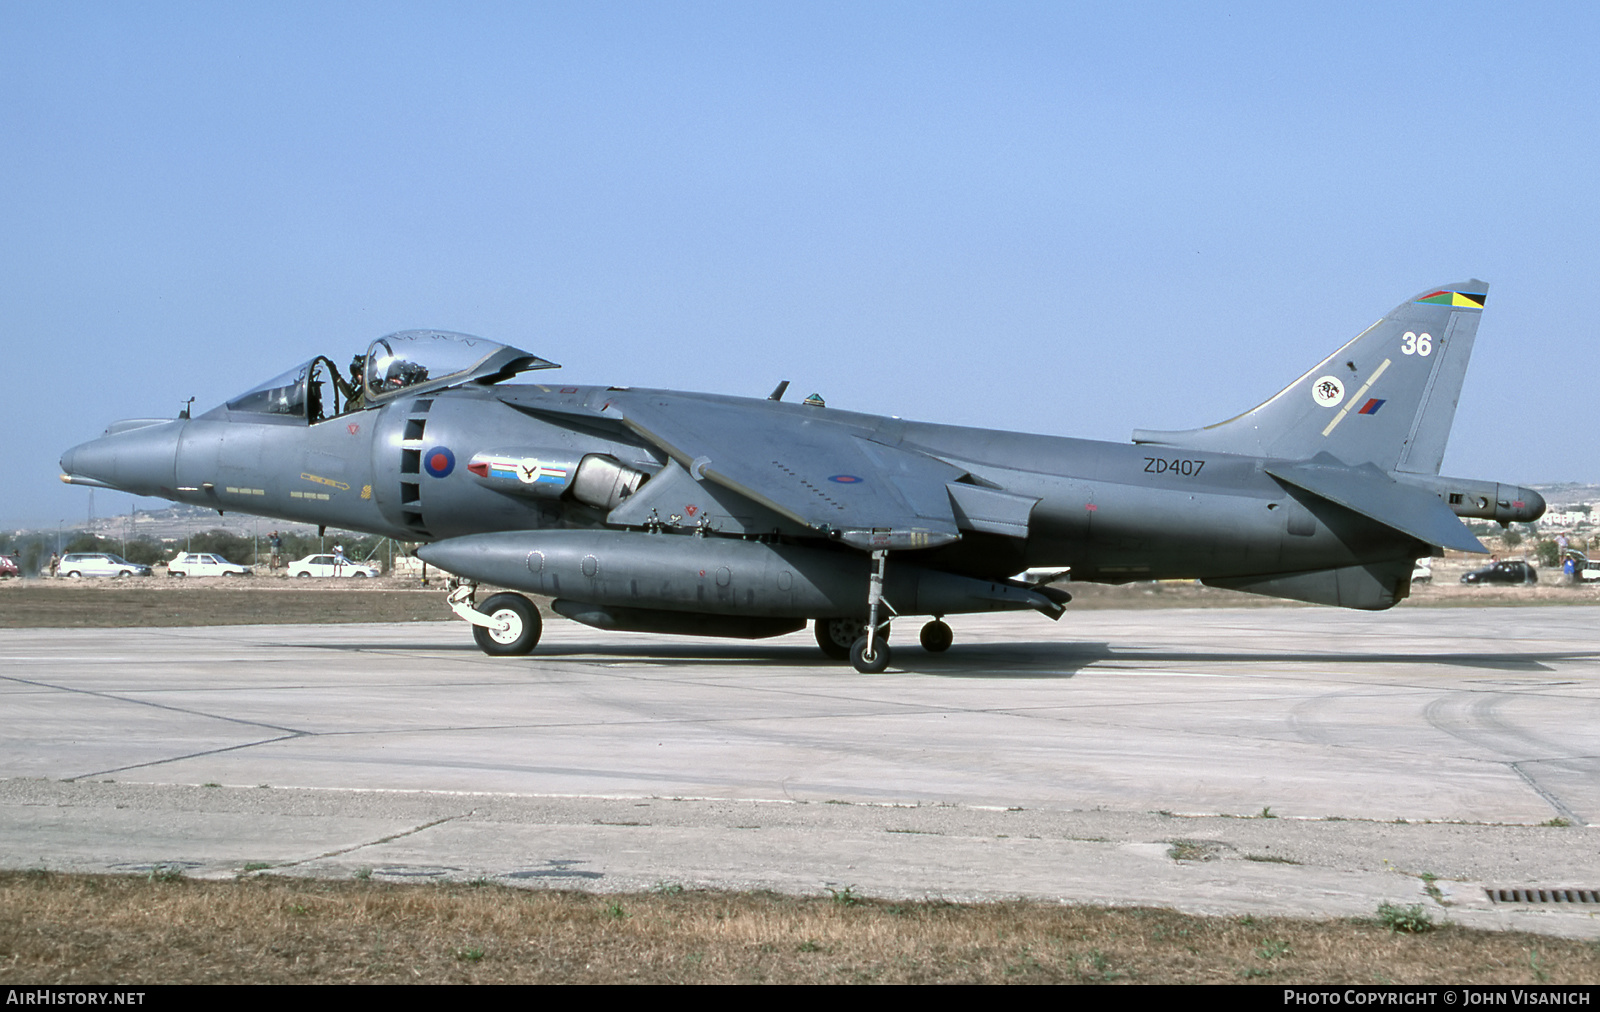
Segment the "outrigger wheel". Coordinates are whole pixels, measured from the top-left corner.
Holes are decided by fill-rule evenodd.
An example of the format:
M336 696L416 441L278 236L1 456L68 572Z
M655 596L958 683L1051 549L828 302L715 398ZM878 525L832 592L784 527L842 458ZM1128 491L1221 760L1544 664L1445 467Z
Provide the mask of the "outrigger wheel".
M872 653L868 655L869 643L868 637L862 636L853 646L850 653L850 661L857 671L864 674L875 674L884 671L890 663L891 653L889 646L881 635L870 646Z
M503 630L473 625L473 635L476 643L483 652L492 656L509 656L526 655L536 646L542 631L542 623L538 612L531 601L519 594L501 593L492 596L477 610L504 626Z
M948 650L953 642L953 633L950 626L938 619L929 622L922 627L919 637L921 646L929 652L938 653Z

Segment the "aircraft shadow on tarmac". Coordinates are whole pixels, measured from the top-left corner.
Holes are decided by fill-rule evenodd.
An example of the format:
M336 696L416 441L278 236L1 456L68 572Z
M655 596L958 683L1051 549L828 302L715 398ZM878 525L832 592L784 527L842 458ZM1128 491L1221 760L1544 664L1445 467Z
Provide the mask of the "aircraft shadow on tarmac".
M890 671L946 677L987 678L1071 678L1084 668L1100 663L1179 665L1218 664L1279 666L1305 664L1377 665L1392 664L1428 665L1525 673L1554 672L1553 664L1595 661L1600 651L1513 652L1440 652L1238 651L1118 649L1106 642L1008 642L961 645L944 654L929 653L914 645L896 646ZM728 644L699 642L641 647L612 642L547 645L519 661L535 665L542 660L592 658L676 666L750 666L764 664L809 668L836 668L839 673L861 678L847 666L823 657L813 646ZM377 642L318 645L317 649L389 652L393 653L450 651L475 652L471 644L401 644ZM485 660L487 664L516 663L507 659Z

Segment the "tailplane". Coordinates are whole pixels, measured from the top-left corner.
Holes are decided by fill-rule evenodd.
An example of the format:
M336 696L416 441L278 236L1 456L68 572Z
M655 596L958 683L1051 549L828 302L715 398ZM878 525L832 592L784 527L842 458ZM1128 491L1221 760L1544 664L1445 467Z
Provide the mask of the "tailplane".
M1324 453L1347 465L1371 464L1382 470L1438 475L1487 292L1486 282L1471 280L1424 291L1401 305L1266 402L1240 416L1200 429L1181 431L1135 430L1133 442L1304 461Z

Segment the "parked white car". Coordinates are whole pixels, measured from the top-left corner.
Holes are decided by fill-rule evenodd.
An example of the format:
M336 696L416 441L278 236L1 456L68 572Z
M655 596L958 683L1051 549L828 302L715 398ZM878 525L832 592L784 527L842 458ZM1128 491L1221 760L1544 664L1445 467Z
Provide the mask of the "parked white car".
M252 567L235 564L220 556L209 553L180 553L168 563L168 576L185 577L242 576L251 574Z
M373 565L354 562L342 557L331 554L316 554L290 563L287 572L290 577L340 577L375 578L381 574L379 568Z
M152 575L151 567L130 562L112 553L69 553L62 558L58 571L61 575L72 578L85 577L119 577L132 575L145 576Z

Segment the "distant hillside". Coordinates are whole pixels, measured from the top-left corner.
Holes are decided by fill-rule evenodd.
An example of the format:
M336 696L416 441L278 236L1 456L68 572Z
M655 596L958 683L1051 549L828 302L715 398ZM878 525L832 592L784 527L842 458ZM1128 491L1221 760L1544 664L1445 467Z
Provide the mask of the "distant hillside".
M1567 509L1583 503L1600 503L1600 485L1568 482L1560 483L1538 484L1530 486L1542 495L1551 509Z
M67 530L72 533L87 532L114 538L135 538L146 537L156 540L179 539L196 532L221 529L244 537L263 536L275 529L283 532L315 536L316 526L232 513L220 515L214 510L182 504L175 504L164 509L135 511L131 516L125 513L96 518L92 523L71 525Z

